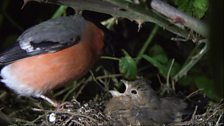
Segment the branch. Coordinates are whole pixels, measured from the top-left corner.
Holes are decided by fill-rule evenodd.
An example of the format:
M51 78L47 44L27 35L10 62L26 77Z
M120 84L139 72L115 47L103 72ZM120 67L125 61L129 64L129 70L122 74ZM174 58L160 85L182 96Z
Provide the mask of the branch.
M208 26L200 21L180 11L166 3L163 2L159 0L152 0L151 5L152 8L157 12L165 16L173 21L177 23L179 23L191 29L197 33L198 33L203 36L206 37L208 36Z
M122 17L127 18L131 20L146 22L150 22L154 23L167 30L177 35L182 37L187 38L193 39L193 36L189 36L189 31L185 30L181 28L176 27L175 25L171 25L171 23L153 12L150 8L149 10L148 7L142 7L142 5L138 5L124 1L125 0L105 0L112 4L117 6L122 9L119 10L123 10L124 15L120 15L120 13L121 12L113 13L118 15L116 15L110 14L117 17Z
M36 1L40 2L56 4L60 5L64 5L80 10L87 10L94 11L111 15L115 17L121 17L125 18L139 22L150 22L154 23L167 30L177 35L185 38L194 39L194 35L190 34L189 35L190 31L184 27L187 27L202 36L206 38L208 37L207 34L207 28L204 24L197 20L181 12L175 8L161 1L157 0L152 0L150 5L151 5L153 9L150 9L146 6L142 4L136 4L132 3L122 0L24 0L24 4L30 1ZM169 17L169 19L162 17L161 14L167 16L165 17ZM170 21L170 19L174 19L175 22ZM153 12L157 10L157 13ZM167 13L164 12L167 11ZM176 24L179 23L178 25Z

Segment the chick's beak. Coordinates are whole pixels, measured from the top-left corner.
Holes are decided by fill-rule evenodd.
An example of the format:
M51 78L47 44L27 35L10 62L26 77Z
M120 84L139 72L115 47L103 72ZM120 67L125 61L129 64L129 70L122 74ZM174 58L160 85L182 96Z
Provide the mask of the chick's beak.
M124 95L125 95L125 92L126 93L129 86L128 83L129 82L125 80L121 80L121 82L125 85L125 89L124 93L119 93L121 92L115 90L111 90L109 91L113 97L118 97Z
M123 94L115 90L111 90L109 91L113 97L118 97L123 95Z
M125 91L126 93L129 86L128 81L122 79L121 81L125 86Z

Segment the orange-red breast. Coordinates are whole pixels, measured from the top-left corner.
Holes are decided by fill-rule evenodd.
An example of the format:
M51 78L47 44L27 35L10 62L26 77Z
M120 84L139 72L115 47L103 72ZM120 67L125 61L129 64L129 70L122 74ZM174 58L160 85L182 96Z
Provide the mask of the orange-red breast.
M92 23L86 20L80 16L66 16L53 19L46 21L28 29L20 35L15 45L6 51L0 54L0 65L3 66L0 73L1 77L2 77L1 82L5 83L5 85L14 91L18 94L24 96L33 96L38 98L42 98L52 102L52 101L43 95L50 90L54 89L54 88L65 84L66 82L77 79L81 77L88 72L88 71L100 55L104 45L104 32Z

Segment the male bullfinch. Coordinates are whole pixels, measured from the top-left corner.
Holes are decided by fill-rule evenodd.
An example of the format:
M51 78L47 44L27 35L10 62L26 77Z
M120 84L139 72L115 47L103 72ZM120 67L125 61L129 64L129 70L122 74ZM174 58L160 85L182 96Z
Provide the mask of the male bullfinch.
M186 106L186 105L183 101L174 97L169 97L161 98L157 96L155 91L147 84L145 80L126 81L122 80L125 85L126 89L123 93L117 92L119 91L111 90L110 92L113 96L106 105L105 108L104 113L114 119L117 120L115 125L124 125L124 126L128 125L143 126L147 125L154 126L161 126L161 125L174 122L177 117L177 115L182 113Z
M38 98L42 98L54 105L57 106L57 104L45 96L43 95L47 92L72 80L78 79L88 72L91 67L100 55L102 50L104 46L104 32L92 23L86 20L80 16L66 16L53 19L46 21L28 29L19 36L15 45L6 51L0 54L0 65L4 67L1 69L0 76L2 77L1 82L5 83L6 86L14 91L18 94L24 96L33 96Z

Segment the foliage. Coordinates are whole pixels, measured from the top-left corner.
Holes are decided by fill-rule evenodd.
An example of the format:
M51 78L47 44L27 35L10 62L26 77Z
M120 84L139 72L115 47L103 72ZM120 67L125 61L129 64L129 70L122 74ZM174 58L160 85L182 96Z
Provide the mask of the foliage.
M194 16L198 18L202 18L204 16L208 9L208 0L172 0L178 7L180 9L192 16Z
M165 51L158 45L154 45L150 50L150 54L149 55L145 55L142 57L146 60L159 70L160 74L165 78L167 77L168 73L170 67L168 66L171 66L171 61L172 63L171 59L169 59L166 55ZM170 74L171 78L172 77L180 70L180 66L179 64L175 62L172 66Z
M214 100L215 100L219 101L217 100L221 99L221 98L214 88L214 84L213 80L206 75L202 73L199 73L195 71L191 72L191 74L187 76L182 78L179 82L183 85L187 86L196 85L197 88L202 91L210 98Z
M137 73L137 68L136 61L131 57L127 54L125 55L127 56L125 56L121 58L120 57L119 64L119 70L123 75L126 79L131 80L132 80L136 79Z
M118 80L122 77L129 80L134 80L139 75L143 76L150 80L156 81L155 85L160 85L158 81L158 74L163 80L169 78L174 81L173 77L180 71L188 60L193 58L193 53L200 54L200 49L195 52L196 44L189 41L185 42L190 44L186 44L183 42L178 40L174 42L169 39L175 36L170 34L166 31L158 32L158 28L154 29L152 25L148 23L141 25L143 27L137 30L133 28L128 29L133 25L138 26L139 24L121 19L115 17L110 26L114 31L126 39L128 43L113 43L110 45L120 45L115 48L116 55L110 54L112 58L119 64L115 66L112 60L106 60L100 61L104 66L103 70L95 71L87 76L88 79L85 79L74 82L72 86L64 87L63 86L62 91L54 92L54 96L59 99L67 100L76 94L77 96L81 94L86 86L90 81L104 88L108 91L109 87L109 82L112 82L112 87L120 84ZM5 49L8 44L13 43L21 32L28 27L47 19L57 17L62 15L66 15L66 11L67 7L61 6L57 8L53 7L52 12L47 10L52 7L45 9L41 8L39 12L37 11L36 6L42 6L43 4L34 5L29 8L29 5L21 11L14 12L14 6L16 6L15 10L20 10L18 3L11 7L12 2L5 0L1 1L0 20L0 32L1 48ZM184 87L185 96L186 95L190 94L196 90L201 89L207 96L213 100L219 100L221 97L217 93L214 86L214 82L209 71L209 66L207 57L203 57L198 64L185 73L187 74L175 83L176 85ZM208 6L208 0L170 0L180 9L192 16L202 19L207 16ZM12 97L16 98L19 101L17 97L13 95L5 97L6 91L0 88L0 101L4 107L0 106L0 108L4 111L8 104L13 105L15 99L11 98ZM102 14L89 12L86 12L90 18L98 18L101 16L105 19L109 17ZM169 52L164 47L168 48L168 50L175 50L180 49L176 52ZM130 3L134 3L135 0L124 0ZM9 110L7 109L6 113L14 112L14 109ZM34 14L39 13L39 16L35 16L35 20L32 19ZM82 97L90 97L89 92ZM21 105L28 103L23 99ZM121 53L118 52L123 49L126 50ZM7 97L11 100L7 103ZM143 3L145 8L147 3ZM95 91L91 87L90 91ZM30 13L26 15L27 10ZM166 47L169 43L171 46ZM31 11L35 8L35 12ZM155 69L157 70L156 72L152 71ZM31 99L36 102L35 103L39 101ZM34 103L30 103L31 107ZM110 68L105 67L108 65ZM18 116L16 113L14 116ZM102 82L103 86L100 85ZM95 93L100 93L96 91ZM106 65L103 64L106 62Z

